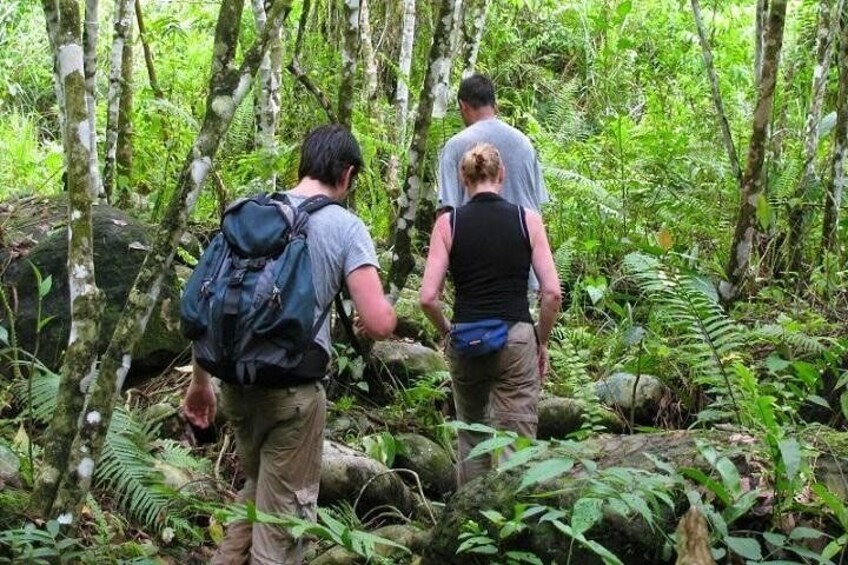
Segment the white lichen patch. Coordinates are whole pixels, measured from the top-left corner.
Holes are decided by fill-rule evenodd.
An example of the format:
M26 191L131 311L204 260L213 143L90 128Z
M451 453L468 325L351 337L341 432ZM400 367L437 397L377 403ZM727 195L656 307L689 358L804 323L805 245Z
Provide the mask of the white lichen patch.
M91 151L91 133L90 124L88 120L82 120L78 125L78 141L87 151Z
M79 478L83 479L87 479L91 477L93 473L94 469L94 460L88 457L84 457L80 462L77 468L77 474Z
M230 120L235 112L235 105L231 96L223 95L219 95L214 98L211 105L212 111L224 120Z
M92 425L95 425L101 421L101 414L97 411L91 411L86 416L86 422Z
M191 177L195 187L199 187L203 183L212 167L211 159L207 155L207 157L198 158L194 159L191 165Z
M82 212L78 210L73 210L71 214L71 221L75 221L79 220L82 216Z
M60 77L63 82L69 74L76 72L83 74L83 51L80 45L75 43L71 43L60 47L58 55L58 64Z
M72 278L79 280L82 280L88 278L90 273L88 269L85 265L77 264L72 265Z
M57 522L62 525L68 525L72 524L73 520L73 516L70 512L66 512L59 515L56 519Z
M252 75L248 73L245 73L240 76L239 81L232 98L234 105L238 105L244 98L250 89L252 82Z

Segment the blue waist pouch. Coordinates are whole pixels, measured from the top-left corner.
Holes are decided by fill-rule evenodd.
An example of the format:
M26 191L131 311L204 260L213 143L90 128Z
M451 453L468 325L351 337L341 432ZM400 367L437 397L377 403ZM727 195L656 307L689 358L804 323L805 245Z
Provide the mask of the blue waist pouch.
M465 357L476 357L491 354L501 350L506 346L510 324L501 320L491 319L453 324L450 333L450 345L458 355Z

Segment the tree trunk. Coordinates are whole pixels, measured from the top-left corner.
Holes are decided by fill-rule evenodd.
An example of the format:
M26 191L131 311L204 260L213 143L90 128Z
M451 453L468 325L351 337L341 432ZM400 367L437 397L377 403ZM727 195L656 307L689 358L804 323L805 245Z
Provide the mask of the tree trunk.
M394 102L396 114L393 145L396 149L390 157L387 175L387 183L390 196L394 195L399 187L398 175L400 164L399 155L407 145L407 129L409 98L409 88L415 32L416 18L416 0L404 0L400 50Z
M786 9L786 0L773 0L769 14L768 31L764 50L762 75L753 120L752 133L748 149L747 162L741 190L740 206L726 270L727 280L720 283L719 292L724 302L732 302L737 296L741 285L746 277L757 219L756 214L758 200L762 196L766 138L773 101L783 36L783 31Z
M432 111L434 118L445 118L450 98L450 78L455 56L459 51L461 32L463 21L463 0L454 0L453 5L451 28L448 37L449 47L447 56L439 60L436 66L438 74L435 87L435 98Z
M120 0L115 4L114 25L114 36L112 45L107 103L106 143L104 164L103 185L106 198L111 203L115 186L117 145L118 139L118 125L120 121L120 102L125 88L132 88L122 82L124 77L123 66L125 55L125 46L131 46L131 38L134 15L134 0Z
M468 11L470 14L470 25L465 34L466 38L464 49L463 66L462 78L466 78L474 74L480 46L485 28L486 19L490 3L490 0L473 0L473 4L469 7Z
M58 8L56 4L56 0L42 0L42 7L45 14L46 29L53 60L53 82L57 105L57 113L60 136L64 134L65 121L64 106L63 102L64 98L62 80L59 69L58 52L59 37L58 20Z
M142 46L150 85L155 97L158 99L164 98L164 94L159 86L154 64L153 54L149 44L141 8L141 0L135 0L135 12L138 26L139 36Z
M310 11L310 0L304 0L300 17L293 55L291 61L287 68L303 86L315 97L319 104L325 112L330 122L338 123L339 120L329 98L309 77L307 73L301 68L299 59L302 51L302 45Z
M91 168L92 154L96 152L89 135L90 119L87 102L85 67L81 36L80 8L76 0L61 0L58 5L58 19L53 19L57 26L55 58L58 62L64 97L59 102L64 109L65 127L63 136L69 201L68 212L68 278L71 312L70 338L61 371L62 379L58 394L58 406L45 435L44 460L30 503L32 510L48 515L61 477L62 463L66 460L84 402L86 383L90 382L96 370L98 337L103 303L102 293L96 286L94 266L91 209L93 198ZM48 22L53 14L46 10Z
M370 12L368 0L361 0L360 11L360 23L362 55L365 66L365 82L364 91L365 99L370 103L375 100L379 87L378 80L379 72L373 42L373 34L370 22Z
M758 87L761 80L763 64L763 51L767 28L768 0L757 0L755 12L755 34L754 38L755 46L754 77L754 84Z
M278 29L275 36L271 38L271 44L261 63L257 76L255 92L255 115L256 133L255 140L256 146L268 155L273 155L276 150L276 132L281 102L280 95L282 35ZM267 18L265 0L252 0L254 19L257 34L261 34L266 26ZM272 173L268 181L272 190L276 183L276 175Z
M428 69L418 107L412 142L408 155L408 161L404 186L398 202L398 210L393 229L392 243L393 251L392 261L387 280L387 289L393 298L397 298L414 266L412 247L412 238L416 217L423 194L422 178L424 174L427 140L432 118L437 85L445 67L450 68L450 38L453 26L453 14L457 0L443 0L439 11L429 56Z
M116 184L118 189L127 192L132 172L133 158L133 102L134 98L133 63L134 59L132 33L132 29L129 29L126 41L123 47L122 82L121 96L119 103L118 132L116 155Z
M98 20L99 14L99 0L86 0L85 11L85 23L83 29L85 85L87 110L89 117L88 132L90 145L92 150L89 156L89 171L91 176L90 189L94 199L105 199L99 168L97 149L96 108L96 78L97 46L99 26Z
M692 9L702 49L703 59L710 83L713 101L722 135L723 143L728 157L731 170L739 186L742 184L742 175L735 146L721 95L719 84L713 61L711 48L705 27L702 18L699 4L699 0L691 0Z
M202 186L212 167L212 161L239 105L250 90L255 75L273 35L279 28L291 5L291 0L277 0L271 8L266 29L247 52L240 67L233 65L243 0L224 0L216 27L211 76L204 120L195 142L188 155L172 199L168 206L160 228L130 293L123 313L117 323L109 345L101 360L99 371L67 463L62 469L63 481L51 513L62 514L68 521L75 521L77 508L90 488L95 463L98 459L113 411L116 391L120 390L131 364L133 347L143 333L160 290L165 271L170 268L179 240L184 232L188 217L199 196Z
M826 254L834 250L836 243L837 229L845 179L845 160L848 149L848 2L844 2L842 7L841 16L840 47L838 59L839 83L837 98L837 119L834 136L834 148L830 165L830 181L826 187L825 197L820 260L824 260Z
M340 124L350 129L352 124L352 119L357 61L357 56L359 44L360 0L344 0L344 36L342 50L342 74L338 93L337 114Z
M831 58L831 51L834 33L841 10L842 0L835 2L835 12L831 14L832 4L831 0L821 0L819 11L818 29L816 37L816 58L811 89L810 102L805 125L804 150L804 168L793 195L789 216L789 232L788 245L790 270L795 273L800 273L803 261L803 247L808 218L807 207L810 197L810 189L817 179L815 161L819 140L818 133Z

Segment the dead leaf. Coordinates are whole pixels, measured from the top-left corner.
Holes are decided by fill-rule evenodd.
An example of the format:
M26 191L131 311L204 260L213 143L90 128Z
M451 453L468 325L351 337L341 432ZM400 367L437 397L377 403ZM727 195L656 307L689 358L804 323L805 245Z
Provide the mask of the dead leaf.
M132 242L128 245L129 249L145 251L149 251L149 247L140 242L136 241Z
M673 239L671 233L667 229L663 228L656 235L656 240L659 245L664 251L668 251L673 245Z
M128 225L128 222L118 219L113 219L111 220L113 224L120 227L124 227Z

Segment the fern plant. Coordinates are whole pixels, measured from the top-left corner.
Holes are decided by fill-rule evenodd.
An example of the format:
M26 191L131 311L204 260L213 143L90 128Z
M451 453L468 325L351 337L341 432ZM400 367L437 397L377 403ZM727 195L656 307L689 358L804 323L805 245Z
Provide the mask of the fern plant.
M624 258L624 266L642 292L646 294L654 307L654 314L670 331L670 339L676 343L675 350L679 356L679 360L688 366L692 375L692 382L714 399L711 412L701 414L724 419L729 415L728 409L732 409L737 422L740 418L740 412L734 389L734 374L729 364L737 358L744 342L745 331L724 312L711 285L699 277L681 272L652 257L639 253L631 253Z
M160 468L165 463L176 468L205 472L209 463L192 458L187 449L171 441L157 441L159 426L148 425L135 413L119 405L115 410L104 445L100 461L95 472L96 484L112 493L114 500L128 515L146 528L161 532L169 528L185 537L197 538L198 534L187 519L180 514L179 509L185 505L185 497L173 487L168 485ZM32 379L32 401L34 417L43 424L48 423L56 407L55 401L60 379L59 375L39 365ZM28 385L24 382L17 382L15 386L15 394L20 399L26 398Z

